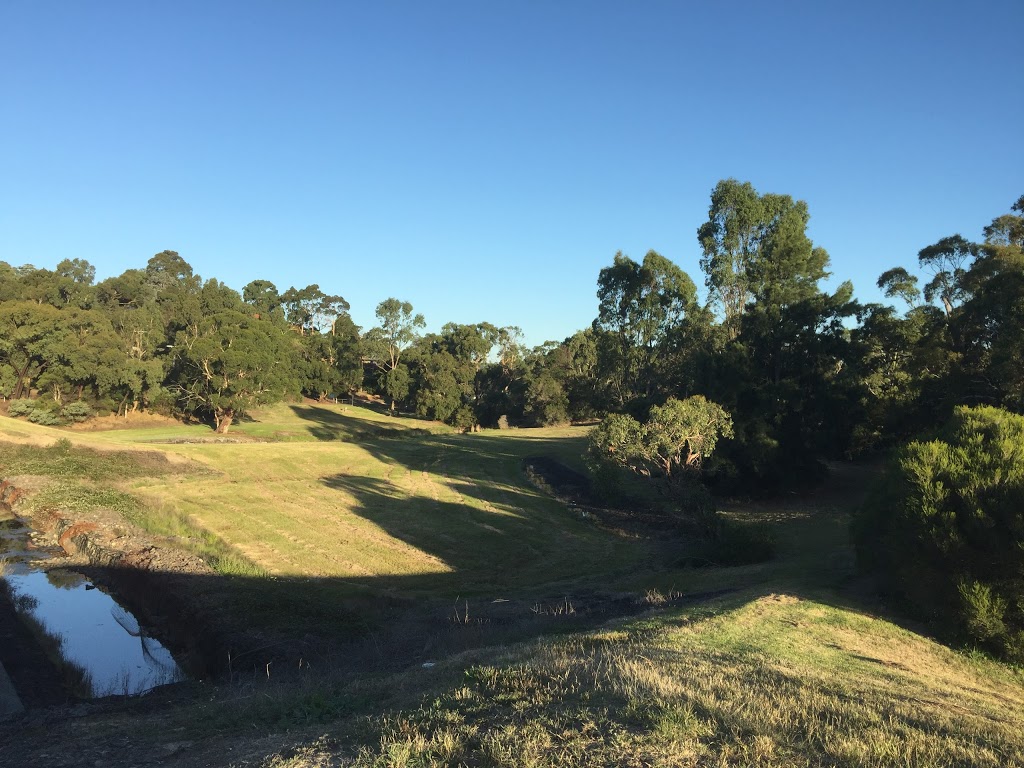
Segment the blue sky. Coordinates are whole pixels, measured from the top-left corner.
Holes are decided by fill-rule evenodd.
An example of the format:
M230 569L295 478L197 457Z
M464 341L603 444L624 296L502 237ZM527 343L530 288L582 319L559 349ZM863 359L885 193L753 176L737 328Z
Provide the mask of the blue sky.
M696 228L706 219L710 190L723 177L750 181L761 192L787 193L810 204L812 239L830 252L835 280L851 279L861 300L878 300L874 281L887 267L914 264L918 249L954 232L980 239L982 227L1024 193L1024 52L1019 43L1024 3L622 2L254 2L96 3L5 0L0 5L0 261L51 268L63 258L86 258L103 278L143 264L158 250L177 250L204 278L215 277L238 289L253 279L270 279L281 289L314 283L351 301L355 322L369 328L376 303L391 295L412 302L434 331L447 321L520 325L531 344L567 336L594 319L597 275L619 249L638 260L652 248L676 262L701 285Z

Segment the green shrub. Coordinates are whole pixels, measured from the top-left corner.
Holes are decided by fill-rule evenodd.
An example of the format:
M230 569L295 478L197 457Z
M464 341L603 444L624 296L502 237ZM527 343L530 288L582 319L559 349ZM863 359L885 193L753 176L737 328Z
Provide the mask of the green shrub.
M1024 417L994 408L959 408L935 441L912 443L896 452L882 480L854 521L853 535L862 567L880 573L886 586L919 615L993 651L1015 656L1024 627Z
M11 402L8 407L8 415L16 417L27 417L34 411L35 407L33 401L25 399L19 399Z
M92 410L85 402L75 402L69 403L61 408L61 416L68 421L77 422L84 421L94 415Z
M31 422L46 426L59 426L67 423L68 419L64 415L62 410L57 403L49 399L20 399L12 402L8 408L8 415L27 418Z
M992 594L990 587L978 582L960 583L959 590L962 601L961 610L968 630L972 637L984 643L1007 635L1007 629L1004 620L1007 606L1005 600Z

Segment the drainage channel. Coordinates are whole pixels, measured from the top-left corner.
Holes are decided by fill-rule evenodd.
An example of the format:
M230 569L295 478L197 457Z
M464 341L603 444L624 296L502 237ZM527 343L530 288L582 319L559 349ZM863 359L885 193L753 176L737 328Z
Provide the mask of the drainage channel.
M51 566L58 552L42 549L33 542L30 530L16 518L5 520L0 531L1 584L19 619L26 626L52 663L59 667L66 695L73 698L88 699L116 695L136 695L160 686L186 679L186 674L168 650L156 639L149 636L144 627L109 594L75 571ZM17 712L16 704L10 703L9 710ZM8 661L8 671L15 676Z

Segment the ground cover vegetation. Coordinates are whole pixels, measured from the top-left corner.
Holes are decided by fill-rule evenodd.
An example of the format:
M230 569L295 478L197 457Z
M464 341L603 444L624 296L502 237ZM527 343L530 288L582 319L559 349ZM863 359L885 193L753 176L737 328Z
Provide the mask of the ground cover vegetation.
M246 547L258 569L246 575L228 570L217 584L224 611L236 607L250 624L273 628L274 618L260 603L277 610L282 625L301 632L366 631L392 655L409 655L381 668L361 658L357 676L346 674L342 662L304 651L307 665L246 670L240 658L230 682L190 684L172 695L97 707L89 715L29 722L0 734L6 756L23 764L163 763L169 765L364 766L803 765L1009 765L1024 760L1024 681L1013 668L980 655L958 653L867 609L857 584L847 529L872 467L843 466L814 493L722 505L722 514L737 525L765 524L779 542L772 561L729 568L672 568L641 540L607 534L521 482L520 457L543 453L579 467L588 431L574 427L459 434L444 429L424 434L421 421L329 404L281 405L261 410L238 427L237 443L209 442L209 429L198 425L68 433L71 446L49 442L62 432L39 425L3 419L3 471L55 478L60 484L93 476L92 488L115 487L147 514L183 508L196 528L218 528L225 541L267 540L266 548ZM476 649L391 643L375 623L382 615L395 620L395 590L420 607L448 595L431 628ZM612 593L642 595L643 615L588 629L578 622L582 591L597 585ZM523 642L487 613L495 597L553 594L574 593L571 603L538 597L517 609L549 636ZM370 511L361 501L314 494L317 475L333 479L354 455L364 464L343 469L344 477L376 476L380 507ZM252 450L281 449L280 468L238 506L229 497L232 483L243 488L257 476ZM328 528L267 536L303 505L318 509ZM316 571L310 545L335 548L334 572L350 578L296 578L287 568ZM367 438L349 442L338 435L370 435L378 423L398 432L378 433L388 453L356 453ZM349 565L365 545L379 548L364 561L377 567L376 578ZM382 526L362 532L345 530L365 515ZM408 545L401 558L379 563L395 542ZM473 450L451 454L453 444L469 439ZM452 611L455 591L470 598ZM215 488L204 513L198 502ZM340 422L327 434L320 424Z
M478 644L522 637L476 614L480 606L527 598L544 620L578 613L570 601L546 603L551 594L646 590L654 616L615 627L449 661L424 681L403 677L390 714L379 718L379 697L329 676L279 696L285 704L239 703L230 691L204 710L212 717L299 727L347 718L329 738L272 758L276 765L558 765L621 764L996 765L1023 762L1020 673L983 657L962 656L864 612L848 588L858 563L901 610L940 637L1020 664L1024 654L1024 196L983 230L981 243L954 234L920 250L916 272L896 265L878 278L879 288L903 306L860 303L848 282L826 292L829 255L807 237L808 204L730 179L713 189L707 220L697 232L706 302L689 274L653 250L638 262L619 252L597 278L597 318L569 339L526 349L518 328L448 323L432 334L410 302L390 297L377 306L377 327L358 329L343 297L254 279L239 293L212 278L204 280L173 250L98 284L91 264L70 258L51 270L0 263L0 411L0 476L43 477L31 505L106 510L203 558L213 570L200 589L224 594L223 611L277 638L299 627L340 638L368 637L416 660L439 648L402 624L387 636L382 624L460 598L445 631L478 632ZM885 460L885 472L860 474L837 501L798 504L838 460ZM539 456L588 488L570 492L523 475ZM124 428L102 432L82 429L99 414L116 414ZM143 413L170 416L164 424L133 427ZM700 605L679 607L680 594L706 594ZM882 477L863 505L857 504L874 473Z

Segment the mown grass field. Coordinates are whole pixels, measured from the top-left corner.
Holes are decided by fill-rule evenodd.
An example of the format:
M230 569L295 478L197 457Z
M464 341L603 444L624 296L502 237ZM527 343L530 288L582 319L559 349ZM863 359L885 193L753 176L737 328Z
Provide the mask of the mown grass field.
M254 566L253 572L274 576L328 579L408 594L468 594L572 581L625 572L646 558L649 549L643 542L615 537L574 516L565 507L529 485L522 471L522 459L540 452L578 465L585 440L584 429L571 428L454 434L440 425L388 417L366 409L318 404L292 404L266 409L238 426L229 436L241 442L213 443L211 430L201 426L175 426L90 433L52 430L8 419L0 420L0 437L44 444L58 438L97 448L159 451L204 467L209 471L98 478L142 500L155 515L173 511L225 541Z

